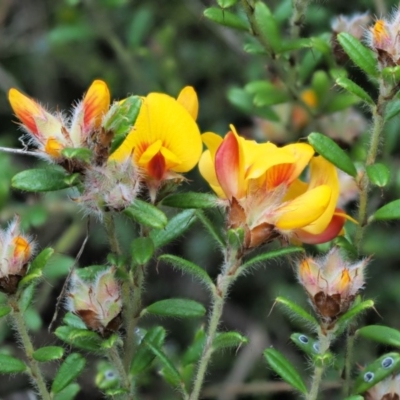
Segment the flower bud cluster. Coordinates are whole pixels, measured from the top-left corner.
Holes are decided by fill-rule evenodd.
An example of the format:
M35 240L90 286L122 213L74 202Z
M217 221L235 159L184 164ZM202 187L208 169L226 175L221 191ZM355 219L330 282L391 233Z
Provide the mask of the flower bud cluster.
M19 219L15 218L10 224L8 228L4 230L0 230L0 290L8 294L13 294L17 291L18 284L25 275L27 271L28 263L34 253L35 245L31 239L20 232Z
M122 303L120 286L115 276L115 267L111 267L98 273L93 281L89 281L82 279L76 271L72 276L67 302L67 308L79 316L84 322L88 329L98 332L104 337L108 336L119 329L122 321L121 317Z
M340 248L334 247L329 253L322 257L316 258L307 257L300 262L298 266L298 279L306 291L316 312L329 327L334 325L336 319L348 310L353 302L357 293L364 287L364 271L369 260L365 259L353 264L344 259L340 252Z

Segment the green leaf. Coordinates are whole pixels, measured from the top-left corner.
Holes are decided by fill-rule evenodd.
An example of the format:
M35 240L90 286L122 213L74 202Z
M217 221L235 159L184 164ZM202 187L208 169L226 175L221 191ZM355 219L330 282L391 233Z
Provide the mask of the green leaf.
M25 285L42 276L43 270L51 257L54 253L54 249L50 248L46 248L39 253L32 262L27 272L27 275L21 280L20 284L21 286Z
M389 220L400 219L400 199L391 202L385 205L376 211L371 218L371 221L384 221Z
M277 53L281 50L282 40L280 33L279 28L274 16L266 4L262 2L256 2L254 9L254 17L258 33L268 45L272 53Z
M71 345L78 348L88 351L94 352L98 352L102 350L101 343L102 345L102 341L99 335L94 332L83 329L79 329L73 328L69 326L61 326L56 329L55 334L58 338Z
M385 165L380 163L375 163L377 164L369 165L366 167L366 171L369 178L372 183L381 188L386 186L390 181L390 172L389 168Z
M36 284L32 283L23 289L22 292L21 296L19 301L20 311L25 312L28 308L32 301L35 292L35 288Z
M384 355L370 364L365 367L357 378L354 385L353 394L359 394L363 393L376 384L395 372L398 372L400 365L400 354L393 352Z
M1 318L9 314L11 311L12 310L10 306L6 305L2 305L4 304L0 305L0 318Z
M231 12L221 9L217 7L210 7L203 12L204 16L212 21L225 26L240 30L246 31L250 30L249 29L248 23L235 14Z
M143 225L148 226L152 228L158 229L162 229L166 227L168 220L165 214L160 210L156 207L148 203L138 199L136 199L133 204L124 210L123 213L137 222Z
M73 400L80 390L80 386L76 383L72 383L66 387L61 391L54 396L53 399L56 400Z
M92 151L88 148L64 148L61 152L61 153L65 158L70 159L77 159L88 163L91 159L92 155Z
M196 219L196 210L185 210L178 214L169 220L165 228L161 230L155 230L150 233L150 236L154 244L156 249L165 245L176 239L189 229Z
M68 356L60 367L53 381L51 388L52 393L58 393L70 384L74 380L78 377L83 370L85 366L86 362L85 358L78 353L73 353Z
M275 303L283 305L287 310L288 310L291 315L294 314L301 319L307 322L308 323L312 324L313 327L318 326L318 322L317 321L314 317L301 307L295 303L283 297L280 296L275 299Z
M63 320L64 323L69 326L76 329L87 329L85 324L82 320L81 318L80 318L75 314L71 312L67 312L64 317Z
M368 75L374 77L378 77L377 63L376 59L374 55L373 51L367 48L360 43L359 40L354 37L350 34L346 32L341 32L337 37L339 42L351 60Z
M159 257L158 260L165 262L185 273L187 273L191 275L205 285L209 289L211 293L215 293L215 286L212 280L205 270L199 266L191 262L180 257L174 255L170 255L166 254Z
M328 93L331 88L332 84L331 79L326 72L321 70L317 70L313 75L312 80L312 85L311 83L312 90L316 93L319 104L328 94Z
M398 82L400 78L400 66L396 66L394 67L387 67L382 70L382 76L389 84L393 84Z
M400 347L400 331L386 326L375 325L366 326L361 328L356 331L357 334L367 339L373 340L373 341L387 345L396 347Z
M238 270L238 274L241 274L251 268L261 265L266 261L267 261L284 256L293 254L298 253L304 253L304 249L300 247L296 247L288 247L270 251L261 254L252 258L252 259L246 261Z
M132 261L137 265L145 265L150 261L153 256L155 250L153 242L151 238L147 237L141 237L133 240L131 245L131 249Z
M237 0L217 0L218 5L222 8L225 9L231 7L237 3L239 1Z
M270 82L266 81L254 81L249 83L245 86L245 90L249 93L254 95L253 103L258 107L266 106L270 106L286 102L290 100L288 93L283 89L276 86ZM264 4L262 3L256 3L259 4Z
M26 365L20 360L14 357L4 354L0 354L0 374L11 374L23 372L26 370Z
M334 97L329 100L329 101L323 109L324 113L335 113L346 109L353 105L354 105L360 102L360 99L356 96L352 94L348 93L337 93Z
M197 209L196 214L196 215L198 219L207 230L215 241L222 247L226 246L225 245L225 242L222 236L220 231L214 225L202 211L198 210Z
M154 303L142 310L141 315L150 314L164 317L187 318L197 317L201 317L205 315L206 311L205 307L201 304L193 300L187 299L166 299Z
M349 79L347 78L341 77L336 80L336 84L358 97L362 100L368 104L373 105L375 104L373 100L366 91Z
M166 197L162 200L162 205L167 206L174 207L184 209L203 209L216 207L218 198L214 194L205 193L188 192L184 193L177 193L170 195Z
M400 113L400 99L396 98L394 99L393 99L389 102L388 103L385 109L384 118L385 118L385 122L389 121L391 119L396 116Z
M25 170L18 173L12 178L11 184L13 188L31 192L43 192L61 190L74 185L78 182L68 182L69 175L64 171L57 168L52 168L33 169Z
M285 381L291 386L299 391L304 394L307 393L307 388L301 377L289 361L278 351L272 348L271 348L264 351L264 355L268 363L275 372Z
M151 364L155 357L155 354L148 348L147 344L150 343L157 348L161 347L164 341L166 333L165 329L159 326L157 326L149 330L146 334L138 347L131 364L130 371L131 375L136 375L141 373L147 369Z
M121 103L117 102L112 105L110 111L106 114L103 125L105 130L108 131L113 132L114 136L111 144L110 153L111 154L116 151L123 142L131 130L139 114L143 100L138 96L130 96Z
M203 325L196 333L193 343L188 347L181 359L181 364L184 366L197 363L200 358L203 351L204 346L206 338L206 334L205 333Z
M364 400L364 397L357 395L353 395L355 396L351 396L344 399L345 400Z
M244 336L237 332L226 332L222 333L218 333L216 337L213 342L213 351L234 347L234 348L238 348L242 346L244 344L248 343L248 339Z
M339 236L334 239L334 244L342 249L346 253L349 258L354 260L358 258L358 253L356 248L348 239L343 236Z
M48 347L43 347L35 351L32 355L33 358L37 361L42 362L46 362L59 359L63 357L64 351L63 347L56 346L46 346Z
M326 136L322 134L314 132L308 135L308 141L315 150L326 159L334 165L348 174L354 177L357 175L357 171L353 163L349 157L333 140Z
M374 307L374 302L371 300L367 300L357 304L353 305L346 313L339 317L338 321L336 322L339 324L344 324L346 323L359 314L368 309Z
M293 342L304 352L313 359L313 363L320 366L324 366L332 364L334 357L331 352L327 351L323 354L320 353L319 341L314 339L307 335L298 333L293 333L290 337Z
M162 350L156 347L149 342L145 342L147 346L160 361L163 367L168 375L168 383L174 387L178 387L182 385L183 381L177 369L176 368Z

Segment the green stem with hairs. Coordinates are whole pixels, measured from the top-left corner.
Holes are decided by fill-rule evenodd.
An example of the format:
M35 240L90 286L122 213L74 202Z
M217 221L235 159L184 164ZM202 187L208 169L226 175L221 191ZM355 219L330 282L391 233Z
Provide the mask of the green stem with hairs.
M381 84L380 94L377 103L372 109L373 125L370 142L365 163L365 167L372 165L375 161L379 150L379 146L384 126L384 113L386 105L386 102L383 95L382 96L383 89ZM360 251L361 243L365 227L367 223L367 217L368 195L370 184L366 171L364 171L359 183L360 191L360 195L358 217L358 224L354 241L359 253Z
M38 363L33 357L34 350L33 345L30 338L28 330L26 326L23 314L20 310L19 305L17 300L14 296L10 296L8 301L12 311L11 317L13 318L17 332L22 342L26 357L29 368L28 372L31 377L33 382L36 386L41 398L45 400L51 400L51 397L46 385L46 383L43 376Z
M113 345L108 351L108 357L110 361L116 369L119 375L121 380L122 388L126 390L127 394L124 394L123 398L133 400L134 398L132 392L132 386L131 382L122 362L118 349L116 345Z
M104 212L103 215L103 222L108 238L110 246L111 251L116 254L119 255L121 254L121 251L116 231L115 222L113 216L110 212Z
M290 22L291 28L290 33L290 37L291 39L295 39L299 37L302 23L305 17L305 14L308 6L309 0L292 0L293 7L293 11L292 16Z
M224 304L230 287L237 276L238 268L241 262L241 257L239 254L238 250L228 246L225 251L225 260L222 271L217 280L218 283L216 289L213 294L213 304L209 323L206 336L206 340L198 366L192 390L188 400L198 400L210 360L213 353L213 343L216 337L223 310Z
M306 397L306 400L317 400L318 395L320 386L322 379L323 374L325 370L325 366L323 360L322 360L315 364L314 372L311 385L310 390ZM318 337L319 335L319 355L322 356L329 350L331 339L331 334L328 332L323 332L319 327Z
M345 370L345 379L343 389L343 393L345 397L349 396L351 388L351 373L353 356L354 348L354 335L353 330L354 328L350 325L347 329L346 343L346 347Z

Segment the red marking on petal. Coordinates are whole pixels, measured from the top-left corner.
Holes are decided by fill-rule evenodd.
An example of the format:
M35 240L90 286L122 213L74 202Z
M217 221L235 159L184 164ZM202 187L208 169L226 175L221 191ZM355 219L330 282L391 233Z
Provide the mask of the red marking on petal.
M325 230L321 233L317 235L313 235L308 233L301 230L296 231L296 235L299 240L304 243L311 244L319 244L327 242L333 239L338 236L344 225L346 219L343 215L345 214L343 210L337 208L329 224Z
M160 180L164 177L166 164L163 156L159 151L152 159L148 164L148 168L147 171L150 176L156 180Z
M225 137L218 149L215 156L215 167L217 178L222 189L228 198L235 197L239 199L241 198L243 194L239 193L240 189L241 179L239 168L240 168L240 151L237 137L230 131Z
M276 165L271 168L267 171L266 178L266 184L268 189L272 189L278 186L283 183L288 183L292 176L296 164L290 164L282 164Z

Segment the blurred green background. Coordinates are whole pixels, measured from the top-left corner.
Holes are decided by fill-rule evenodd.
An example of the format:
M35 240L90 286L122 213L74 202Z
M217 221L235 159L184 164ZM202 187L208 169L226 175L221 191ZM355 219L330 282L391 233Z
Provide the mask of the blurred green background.
M99 78L107 81L114 99L123 98L128 93L144 95L151 91L161 91L176 96L184 85L194 85L200 100L199 125L202 131L215 131L223 135L231 122L246 136L256 137L254 127L261 129L252 114L239 109L229 101L231 89L243 87L248 81L268 78L268 61L265 57L244 52L243 45L248 39L245 34L218 25L204 18L202 11L216 2L201 0L139 1L117 0L0 0L0 145L21 148L20 134L7 99L9 87L16 87L53 109L68 110L83 94L93 80ZM275 296L282 295L307 307L307 298L296 281L293 262L281 262L268 265L239 280L232 290L223 317L222 330L238 330L249 337L251 343L236 352L228 351L217 355L211 365L204 392L207 397L223 400L244 399L295 399L294 395L283 386L270 371L261 356L263 349L272 345L288 356L307 377L312 374L307 362L288 338L292 332L310 333L307 328L292 320L278 307L272 309ZM47 270L46 279L34 295L34 306L29 312L28 324L34 331L35 340L40 345L57 343L55 337L47 332L63 277L77 252L85 234L86 222L82 210L68 198L67 191L43 195L24 193L10 189L10 179L17 172L41 163L37 159L0 153L0 221L4 225L16 214L20 215L23 225L39 243L41 248L51 245L57 249L57 256ZM400 329L400 231L398 223L374 225L366 231L363 253L373 256L363 297L375 299L377 312L370 311L359 323L379 323ZM329 31L332 18L337 15L369 11L373 15L390 10L396 1L314 1L309 8L302 35L319 35ZM145 304L168 297L189 297L208 304L207 294L197 283L164 265L154 265L149 269ZM221 260L217 247L198 224L185 237L166 248L166 252L179 254L201 265L215 278ZM381 157L392 169L391 185L384 190L373 189L370 205L371 210L400 196L399 153L399 116L386 126L386 141ZM178 357L190 342L196 329L207 321L164 321L160 322L168 329L167 350L174 357ZM108 250L106 237L100 225L92 220L90 241L80 262L81 266L105 262ZM29 384L26 378L0 376L0 399L29 399ZM155 372L143 378L142 399L178 399ZM77 398L95 399L103 397L94 384L97 361L90 355L90 364L81 380L82 390ZM361 341L356 344L356 358L359 365L371 361L385 349ZM22 355L4 320L0 324L0 350ZM363 158L368 131L366 127L359 136L344 145L357 161ZM192 171L184 190L209 191L197 171ZM121 238L127 248L135 233L129 222L121 218L118 222ZM282 31L286 30L289 1L267 1L271 9L279 9L282 15ZM345 66L356 80L368 90L372 87L349 62ZM325 399L340 399L338 389L324 391ZM337 370L327 376L340 385ZM216 212L210 216L216 221L223 221L222 215ZM355 200L347 204L350 214L355 208ZM324 71L328 66L322 61L315 66ZM158 321L146 318L144 325L150 326ZM311 130L306 125L301 133L304 137ZM340 350L344 341L340 340L333 347ZM231 392L225 389L233 383L237 386ZM315 253L327 247L309 249ZM370 117L360 108L363 118ZM46 372L52 377L51 365Z

